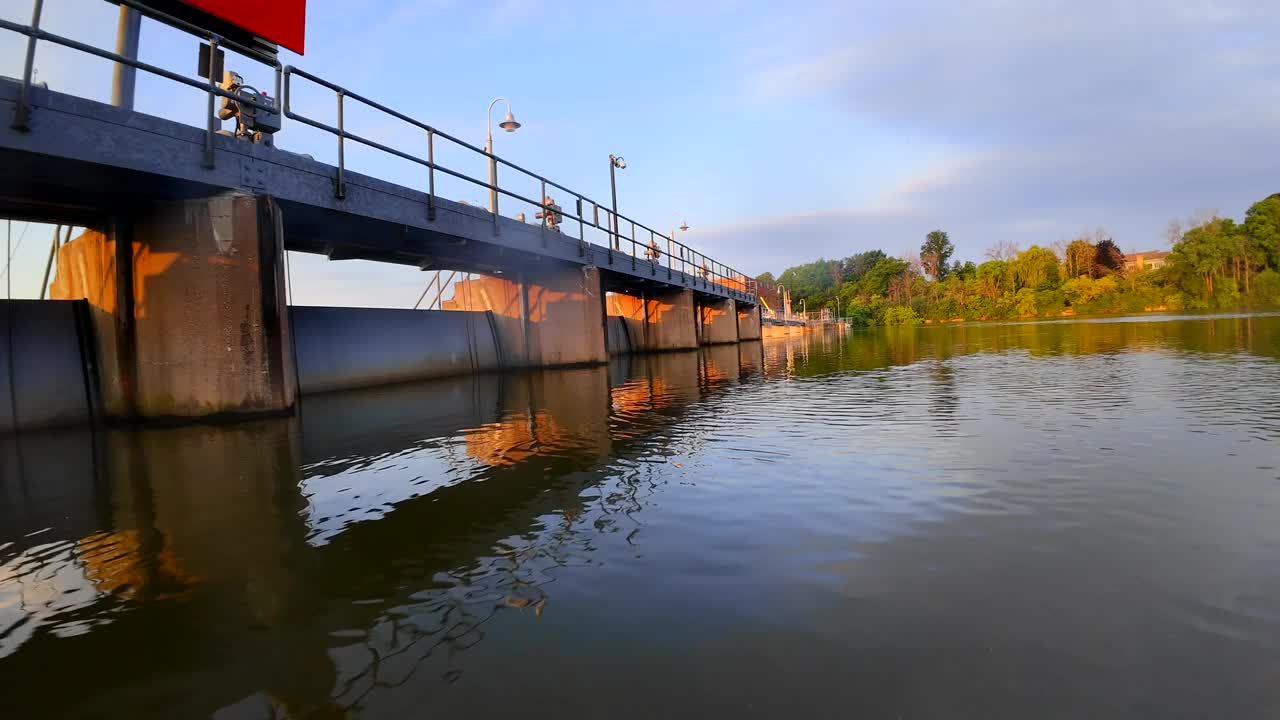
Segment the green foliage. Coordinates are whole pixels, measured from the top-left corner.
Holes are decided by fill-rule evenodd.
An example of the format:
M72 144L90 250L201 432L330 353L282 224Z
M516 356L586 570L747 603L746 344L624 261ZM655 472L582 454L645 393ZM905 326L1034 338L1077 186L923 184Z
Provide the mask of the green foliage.
M883 319L883 325L890 326L917 325L923 321L915 310L909 307L899 306L889 308L884 312Z
M1217 216L1186 231L1178 238L1162 269L1126 271L1119 247L1100 230L1095 244L1087 237L1078 238L1065 246L1062 259L1046 247L1033 245L1005 260L992 260L978 264L948 260L955 249L944 231L932 231L921 248L924 276L906 260L888 256L880 250L862 252L837 260L821 260L787 269L777 279L791 291L795 307L804 299L809 309L827 307L841 312L859 326L916 324L923 321L988 320L1058 316L1065 313L1086 314L1134 313L1159 309L1185 310L1280 306L1280 197L1280 193L1251 205L1242 224Z
M935 280L941 280L945 278L949 270L947 263L954 252L954 245L949 239L947 233L941 230L935 230L927 234L926 239L920 249L920 258L927 274Z
M771 272L765 272L760 274L756 278L757 281L773 284L778 282Z
M1245 233L1259 250L1265 255L1265 262L1272 268L1280 268L1280 194L1275 194L1249 207L1243 225Z
M1280 306L1280 272L1271 269L1267 269L1258 274L1254 280L1252 291L1252 299L1254 304L1265 307Z
M857 283L874 267L881 261L887 258L882 250L871 250L846 257L842 262L842 274L844 283Z

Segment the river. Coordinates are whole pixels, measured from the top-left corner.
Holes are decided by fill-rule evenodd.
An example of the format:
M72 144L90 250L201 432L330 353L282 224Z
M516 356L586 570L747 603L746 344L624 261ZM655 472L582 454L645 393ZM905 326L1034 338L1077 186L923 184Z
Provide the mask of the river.
M0 710L6 717L235 718L318 717L545 717L1266 718L1280 716L1280 316L1220 316L948 326L821 333L695 352L619 358L607 367L461 379L304 398L297 418L208 427L30 434L4 439L0 484Z

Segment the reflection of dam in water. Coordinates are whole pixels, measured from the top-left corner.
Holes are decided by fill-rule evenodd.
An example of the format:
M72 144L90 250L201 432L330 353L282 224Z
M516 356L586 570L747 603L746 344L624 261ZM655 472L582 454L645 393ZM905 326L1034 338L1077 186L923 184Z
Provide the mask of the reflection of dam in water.
M642 502L632 458L666 451L688 406L764 369L762 346L746 342L683 353L626 356L607 366L518 375L485 375L306 398L297 418L232 425L127 432L32 434L8 438L4 447L0 525L15 530L0 551L0 662L13 687L40 687L40 676L67 657L114 659L70 680L76 691L18 700L53 714L95 714L80 698L110 703L115 713L163 698L172 716L202 716L237 703L285 710L292 716L350 707L372 688L402 681L424 665L447 677L453 655L481 641L498 608L516 609L517 622L542 617L555 567L590 564L592 537L602 532L629 532Z

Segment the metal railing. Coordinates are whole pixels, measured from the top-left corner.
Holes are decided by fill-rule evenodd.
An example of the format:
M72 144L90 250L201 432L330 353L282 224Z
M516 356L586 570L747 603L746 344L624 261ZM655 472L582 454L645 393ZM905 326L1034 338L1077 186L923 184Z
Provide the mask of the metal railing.
M652 228L619 213L615 215L607 206L585 195L479 147L341 86L294 67L287 65L284 69L284 114L286 118L335 135L338 143L338 164L334 187L335 197L345 198L345 142L349 140L428 168L428 220L434 220L436 210L435 173L440 172L489 191L520 201L540 210L542 228L549 232L562 232L552 226L550 208L542 201L447 167L435 161L436 142L444 141L488 159L540 184L542 198L548 197L548 188L566 194L572 199L566 207L556 206L554 213L570 221L576 222L580 256L585 254L588 246L585 234L588 227L601 231L609 237L608 265L630 262L633 270L648 269L654 277L664 272L668 280L704 287L713 284L745 296L754 295L754 279ZM355 101L423 131L426 141L426 158L417 156L347 130L344 123L346 100ZM296 112L291 105L292 83L295 76L332 91L337 101L337 127ZM491 213L496 230L499 214ZM625 223L630 228L628 233L621 232Z
M655 278L664 272L668 281L705 289L713 285L743 298L755 298L756 290L754 279L663 233L619 213L581 193L350 90L291 66L284 66L275 58L133 0L117 0L209 43L210 78L192 79L184 75L40 29L44 0L34 0L30 26L0 19L0 29L24 35L28 40L19 98L11 125L16 129L30 131L30 94L37 42L46 41L138 69L204 91L207 95L207 122L203 164L211 168L215 162L214 141L221 124L216 115L215 97L223 97L268 113L282 112L286 118L337 136L338 163L334 183L334 196L340 200L346 196L345 143L350 140L428 168L427 219L434 222L437 210L436 171L541 209L544 232L558 232L564 217L576 222L580 256L585 256L589 246L584 233L588 227L604 232L610 240L606 249L608 265L630 262L632 271L648 270ZM544 199L550 187L573 198L568 207L555 207L556 221L552 221L543 202L439 164L435 160L436 139L454 144L540 183ZM346 130L343 110L347 100L356 101L415 127L426 134L426 158L415 156ZM250 94L224 90L217 85L213 61L220 47L227 47L273 69L275 76L275 100L279 107ZM336 93L338 126L334 127L294 111L290 105L291 83L295 75ZM493 212L494 227L498 229L498 214Z

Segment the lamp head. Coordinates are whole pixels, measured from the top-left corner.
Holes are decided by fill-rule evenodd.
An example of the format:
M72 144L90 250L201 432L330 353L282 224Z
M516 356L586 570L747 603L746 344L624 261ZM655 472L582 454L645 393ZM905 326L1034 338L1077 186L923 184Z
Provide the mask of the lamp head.
M516 121L511 110L509 108L504 119L499 125L500 128L509 133L514 131L521 127L520 123Z
M690 228L686 221L679 226L680 231L688 231Z
M624 158L617 156L610 155L610 159L614 167L621 169L626 169L626 164Z

